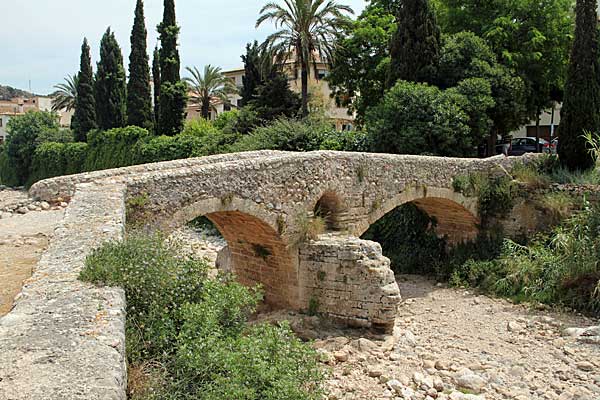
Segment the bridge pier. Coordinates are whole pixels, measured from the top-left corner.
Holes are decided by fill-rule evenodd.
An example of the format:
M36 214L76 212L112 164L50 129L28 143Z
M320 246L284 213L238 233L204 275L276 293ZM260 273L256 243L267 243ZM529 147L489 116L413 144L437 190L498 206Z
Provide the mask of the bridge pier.
M299 248L299 271L301 290L305 311L315 312L348 326L379 329L386 331L393 329L398 305L401 299L400 292L388 259L382 255L381 247L378 243L359 239L355 237L332 234L321 235L318 240L305 243Z

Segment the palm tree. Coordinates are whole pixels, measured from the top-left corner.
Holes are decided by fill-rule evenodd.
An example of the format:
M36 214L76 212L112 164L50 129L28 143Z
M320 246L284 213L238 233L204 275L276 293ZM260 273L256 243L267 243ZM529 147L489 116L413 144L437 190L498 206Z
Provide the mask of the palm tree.
M295 57L295 69L299 65L301 69L302 99L302 113L305 117L308 113L308 76L309 66L311 62L316 66L317 57L324 62L331 62L334 42L343 27L349 23L345 13L354 14L353 10L349 6L337 4L335 0L283 0L284 6L272 2L268 3L261 9L259 17L256 24L257 29L264 21L273 21L277 31L267 37L262 46L271 49L278 57L278 62L285 62L293 53Z
M216 98L226 103L229 102L228 95L237 92L237 88L232 80L228 78L221 72L221 68L212 66L210 64L205 66L202 74L196 67L186 67L186 70L193 76L184 78L187 83L190 90L190 99L193 104L200 107L202 117L208 119L210 110L214 108L213 100Z
M64 79L66 83L61 83L54 86L55 89L57 89L51 96L53 100L52 109L54 111L59 111L64 109L67 111L74 109L77 95L77 86L78 78L77 74L75 75L69 75Z

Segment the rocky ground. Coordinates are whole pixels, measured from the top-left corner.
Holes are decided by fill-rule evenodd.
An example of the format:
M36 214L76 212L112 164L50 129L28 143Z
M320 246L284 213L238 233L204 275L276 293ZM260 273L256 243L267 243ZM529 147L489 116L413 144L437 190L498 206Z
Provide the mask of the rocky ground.
M289 321L292 327L301 337L314 340L314 344L331 370L331 376L327 383L328 399L333 400L341 399L472 400L516 399L600 400L600 332L599 321L573 314L564 314L544 308L513 304L507 300L490 298L465 289L451 288L419 276L398 276L403 300L392 335L380 335L358 330L343 330L326 324L318 318L282 311L257 315L257 321ZM204 231L185 228L172 236L183 240L197 254L214 260L218 251L226 243Z
M49 239L58 223L63 218L65 204L58 204L52 205L42 202L35 202L29 199L26 192L19 190L11 190L0 187L0 317L10 311L15 297L20 292L23 282L31 276L32 271L48 244Z

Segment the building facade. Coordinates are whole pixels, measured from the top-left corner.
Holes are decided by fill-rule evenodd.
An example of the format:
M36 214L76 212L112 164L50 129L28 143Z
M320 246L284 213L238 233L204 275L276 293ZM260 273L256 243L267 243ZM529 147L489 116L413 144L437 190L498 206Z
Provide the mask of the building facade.
M308 87L311 98L311 103L322 109L335 125L337 130L354 130L354 116L349 114L347 108L337 106L331 96L332 91L325 79L329 72L329 68L328 64L321 62L317 62L315 69L315 64L311 63L309 70L309 82ZM237 93L228 96L228 103L224 103L216 98L213 104L213 108L210 113L210 119L213 120L220 114L231 109L240 107L241 96ZM301 93L301 68L292 61L287 61L283 69L288 78L290 89L297 93ZM224 75L233 81L238 89L243 87L244 68L236 69L225 71ZM187 110L187 120L195 119L200 117L200 111L198 106L189 104Z

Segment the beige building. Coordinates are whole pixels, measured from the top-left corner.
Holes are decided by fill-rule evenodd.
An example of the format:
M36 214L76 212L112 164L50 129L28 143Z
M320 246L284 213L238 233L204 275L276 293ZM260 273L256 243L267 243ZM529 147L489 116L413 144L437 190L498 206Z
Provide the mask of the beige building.
M348 109L336 106L335 101L331 97L332 92L325 78L329 72L329 66L325 63L321 62L317 62L315 71L314 64L311 63L309 70L309 93L311 97L311 106L321 108L325 113L335 124L337 130L350 130L354 129L354 117L348 114ZM292 61L287 61L284 70L288 77L290 88L297 93L301 93L301 69ZM213 109L210 115L210 119L214 119L221 113L240 106L241 95L237 94L233 94L229 96L229 104L225 104L221 101L216 99L213 104ZM245 71L243 68L229 70L224 72L225 76L231 79L240 90L243 85L243 79ZM188 119L200 118L200 113L197 106L188 106Z
M13 98L9 100L0 100L0 143L5 142L8 133L6 128L9 120L16 116L22 115L31 110L40 111L52 111L52 106L53 102L52 98L44 96L35 96L30 98L20 97ZM73 110L61 110L58 114L60 118L60 127L69 127L71 122L71 118L73 114Z

